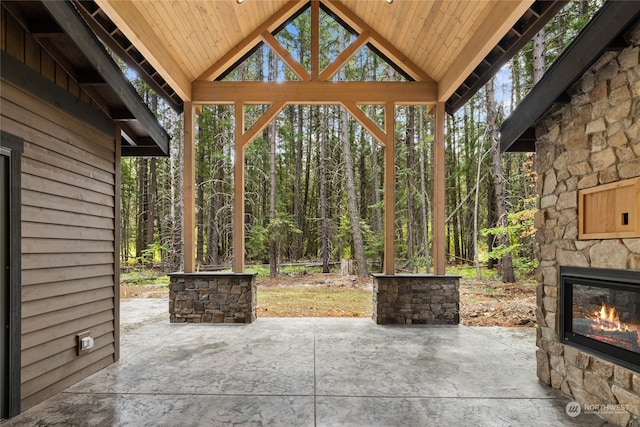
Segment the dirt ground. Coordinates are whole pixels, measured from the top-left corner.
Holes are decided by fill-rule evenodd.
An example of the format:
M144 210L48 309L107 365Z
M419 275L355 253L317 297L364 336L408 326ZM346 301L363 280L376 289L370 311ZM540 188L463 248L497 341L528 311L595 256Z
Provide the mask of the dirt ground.
M531 283L505 284L499 281L465 279L461 279L460 294L461 303L460 312L461 323L470 326L533 326L535 321L535 284ZM288 288L303 287L326 287L334 290L347 289L358 289L371 292L373 287L371 278L360 278L356 276L341 276L333 274L317 274L315 275L282 275L276 279L262 278L257 279L258 289ZM135 286L123 284L121 288L121 297L125 299L134 298L168 298L168 290L166 286L159 285Z

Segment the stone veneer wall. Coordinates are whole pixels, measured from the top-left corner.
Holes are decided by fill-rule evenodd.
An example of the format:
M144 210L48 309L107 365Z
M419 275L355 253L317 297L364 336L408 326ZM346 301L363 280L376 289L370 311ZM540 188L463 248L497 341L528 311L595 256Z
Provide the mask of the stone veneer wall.
M536 167L538 179L539 210L535 218L540 264L538 271L537 311L538 331L537 370L539 379L571 396L582 405L623 405L626 410L600 411L599 415L621 426L640 425L640 372L634 372L560 343L557 316L559 304L558 291L559 266L593 267L640 270L640 239L578 240L577 190L640 176L640 25L631 33L631 46L620 52L608 52L570 89L571 102L546 114L536 127Z
M255 274L201 273L174 273L170 275L169 310L171 323L252 323L256 318L256 309L257 303Z
M459 276L407 275L374 275L373 299L374 303L373 320L380 324L417 324L440 325L457 325L459 321Z

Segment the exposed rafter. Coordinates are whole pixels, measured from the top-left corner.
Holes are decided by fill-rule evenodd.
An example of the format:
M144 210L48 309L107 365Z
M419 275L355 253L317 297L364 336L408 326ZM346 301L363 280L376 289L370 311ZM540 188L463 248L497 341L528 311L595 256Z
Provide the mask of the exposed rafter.
M160 73L183 100L191 100L190 85L190 79L177 61L170 55L162 44L153 33L149 25L133 28L129 24L130 22L141 23L147 22L146 18L135 5L129 2L121 1L116 2L97 0L96 3L106 12L117 27L124 32L148 62Z
M161 75L149 63L139 51L123 33L97 5L94 1L82 1L74 0L74 4L82 16L98 37L124 61L160 96L178 113L182 112L183 104L181 99Z
M445 103L467 77L483 59L487 53L487 46L495 46L509 29L529 8L534 1L530 0L519 2L517 7L513 7L514 2L507 0L489 2L485 10L485 15L494 19L482 21L482 25L476 29L476 33L488 35L488 40L478 37L472 38L449 68L446 75L439 82L439 89L438 100ZM496 21L502 25L495 25Z
M160 150L165 155L169 153L169 136L159 124L156 119L146 106L142 103L138 95L96 37L90 30L77 11L70 2L49 2L45 1L41 3L51 16L56 21L73 42L83 53L88 61L100 75L118 95L124 105L144 128Z
M451 115L460 108L495 75L497 71L513 57L541 28L567 4L568 0L537 0L523 15L500 41L487 55L483 60L464 81L449 98L446 103L446 110Z

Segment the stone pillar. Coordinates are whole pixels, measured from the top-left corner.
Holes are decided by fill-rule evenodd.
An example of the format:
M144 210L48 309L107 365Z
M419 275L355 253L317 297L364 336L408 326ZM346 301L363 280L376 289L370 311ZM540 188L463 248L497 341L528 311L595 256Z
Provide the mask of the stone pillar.
M256 318L256 308L257 302L255 273L236 274L232 273L205 272L197 273L176 273L170 274L169 310L171 323L252 323Z
M374 275L373 304L374 302L373 320L380 324L416 324L439 325L457 325L459 321L459 282L460 276L448 275L381 275Z

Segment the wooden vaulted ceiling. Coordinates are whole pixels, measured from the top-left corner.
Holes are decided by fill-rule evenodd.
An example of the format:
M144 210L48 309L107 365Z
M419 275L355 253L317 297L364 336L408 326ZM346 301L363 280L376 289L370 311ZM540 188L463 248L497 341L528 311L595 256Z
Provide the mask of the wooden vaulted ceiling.
M360 33L365 31L371 35L369 43L407 71L414 80L433 80L438 83L437 101L447 102L447 110L452 113L489 78L545 23L564 5L567 1L501 0L396 0L390 4L384 0L322 0L322 6ZM308 0L249 0L239 3L235 0L200 0L178 1L154 0L95 0L96 8L90 0L75 2L104 28L102 37L116 39L126 53L133 49L151 71L153 80L169 86L182 101L191 101L193 82L197 80L213 80L249 50L252 38L260 42L260 34L265 30L271 32L308 4Z

